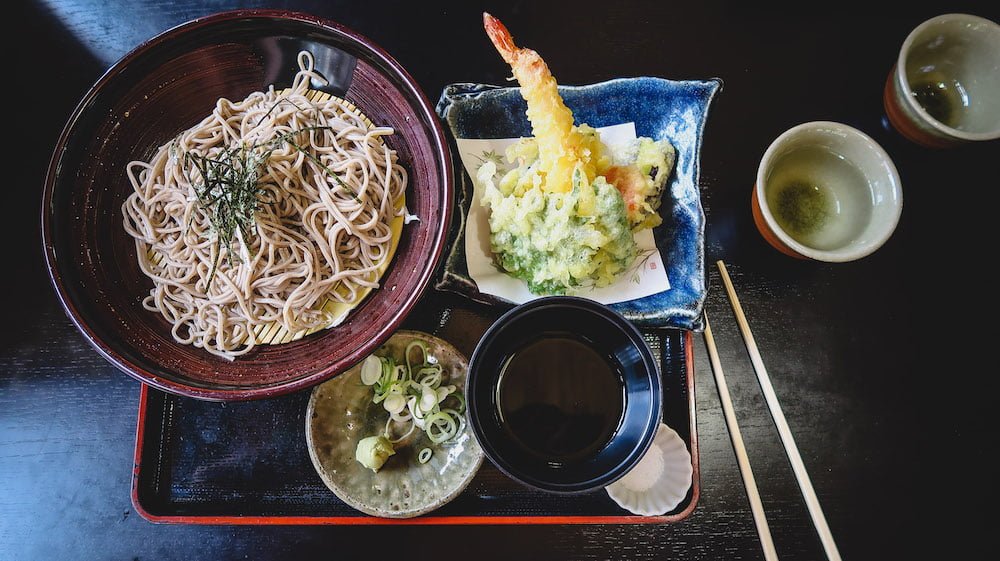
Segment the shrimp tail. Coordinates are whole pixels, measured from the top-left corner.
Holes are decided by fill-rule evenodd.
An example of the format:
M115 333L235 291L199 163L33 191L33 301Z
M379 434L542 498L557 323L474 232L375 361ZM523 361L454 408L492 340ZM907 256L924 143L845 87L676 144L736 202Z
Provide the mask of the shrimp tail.
M511 34L502 22L485 11L483 14L483 21L486 32L494 46L506 63L513 64L518 50L513 41Z

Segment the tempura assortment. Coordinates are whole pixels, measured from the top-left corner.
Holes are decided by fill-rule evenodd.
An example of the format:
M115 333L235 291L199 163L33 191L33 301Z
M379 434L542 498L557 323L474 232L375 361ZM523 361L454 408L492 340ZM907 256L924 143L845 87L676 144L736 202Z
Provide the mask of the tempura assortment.
M575 125L573 115L559 94L556 81L542 58L533 50L516 47L508 30L495 18L484 13L485 30L501 56L511 67L527 105L527 114L534 137L524 138L508 148L505 157L515 167L498 179L496 162L486 160L476 174L485 188L481 203L488 208L492 250L497 266L527 283L531 292L538 294L564 294L577 288L609 285L619 278L636 258L635 232L661 224L657 211L664 186L674 165L675 153L669 142L642 137L612 151L601 140L597 130L585 124Z

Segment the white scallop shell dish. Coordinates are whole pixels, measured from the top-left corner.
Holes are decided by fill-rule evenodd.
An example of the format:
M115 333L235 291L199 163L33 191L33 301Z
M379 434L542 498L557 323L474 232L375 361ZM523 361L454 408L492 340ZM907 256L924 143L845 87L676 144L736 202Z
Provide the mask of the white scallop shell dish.
M621 507L637 515L650 516L660 516L676 508L686 496L692 482L693 469L690 454L683 439L671 428L661 423L653 442L645 455L625 476L605 488L610 497Z

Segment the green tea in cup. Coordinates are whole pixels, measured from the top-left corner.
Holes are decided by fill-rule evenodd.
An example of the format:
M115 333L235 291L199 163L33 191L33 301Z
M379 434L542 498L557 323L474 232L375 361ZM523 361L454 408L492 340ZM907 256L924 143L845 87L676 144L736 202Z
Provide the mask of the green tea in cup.
M752 198L752 210L755 224L765 240L778 250L791 256L833 262L851 261L872 253L891 236L900 217L902 198L899 176L890 158L875 141L857 129L835 122L817 121L795 126L777 137L766 150L758 168L757 179Z
M861 233L870 219L873 193L863 173L843 156L824 146L814 145L795 148L784 154L773 165L770 176L766 178L767 187L765 191L768 206L779 226L799 243L819 250L831 250L840 247Z
M903 42L896 62L884 88L883 101L889 121L905 137L924 146L941 148L977 141L987 141L1000 138L1000 24L974 15L954 13L933 17L914 28Z

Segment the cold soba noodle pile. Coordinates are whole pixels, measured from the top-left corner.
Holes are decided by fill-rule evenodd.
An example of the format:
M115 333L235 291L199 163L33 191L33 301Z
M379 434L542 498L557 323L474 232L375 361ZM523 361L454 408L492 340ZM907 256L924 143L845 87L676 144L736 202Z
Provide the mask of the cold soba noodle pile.
M260 340L262 327L276 322L293 334L327 327L338 319L324 308L328 301L356 304L370 289L377 287L381 268L390 257L393 238L390 221L401 214L407 175L381 137L393 134L392 128L370 126L341 100L314 101L308 98L310 80L326 83L314 70L311 53L301 52L298 71L289 90L256 92L236 103L221 98L210 115L160 148L149 162L133 161L126 168L134 190L123 205L125 231L134 238L139 267L155 284L143 302L145 309L158 312L172 324L173 338L230 359L250 351Z

